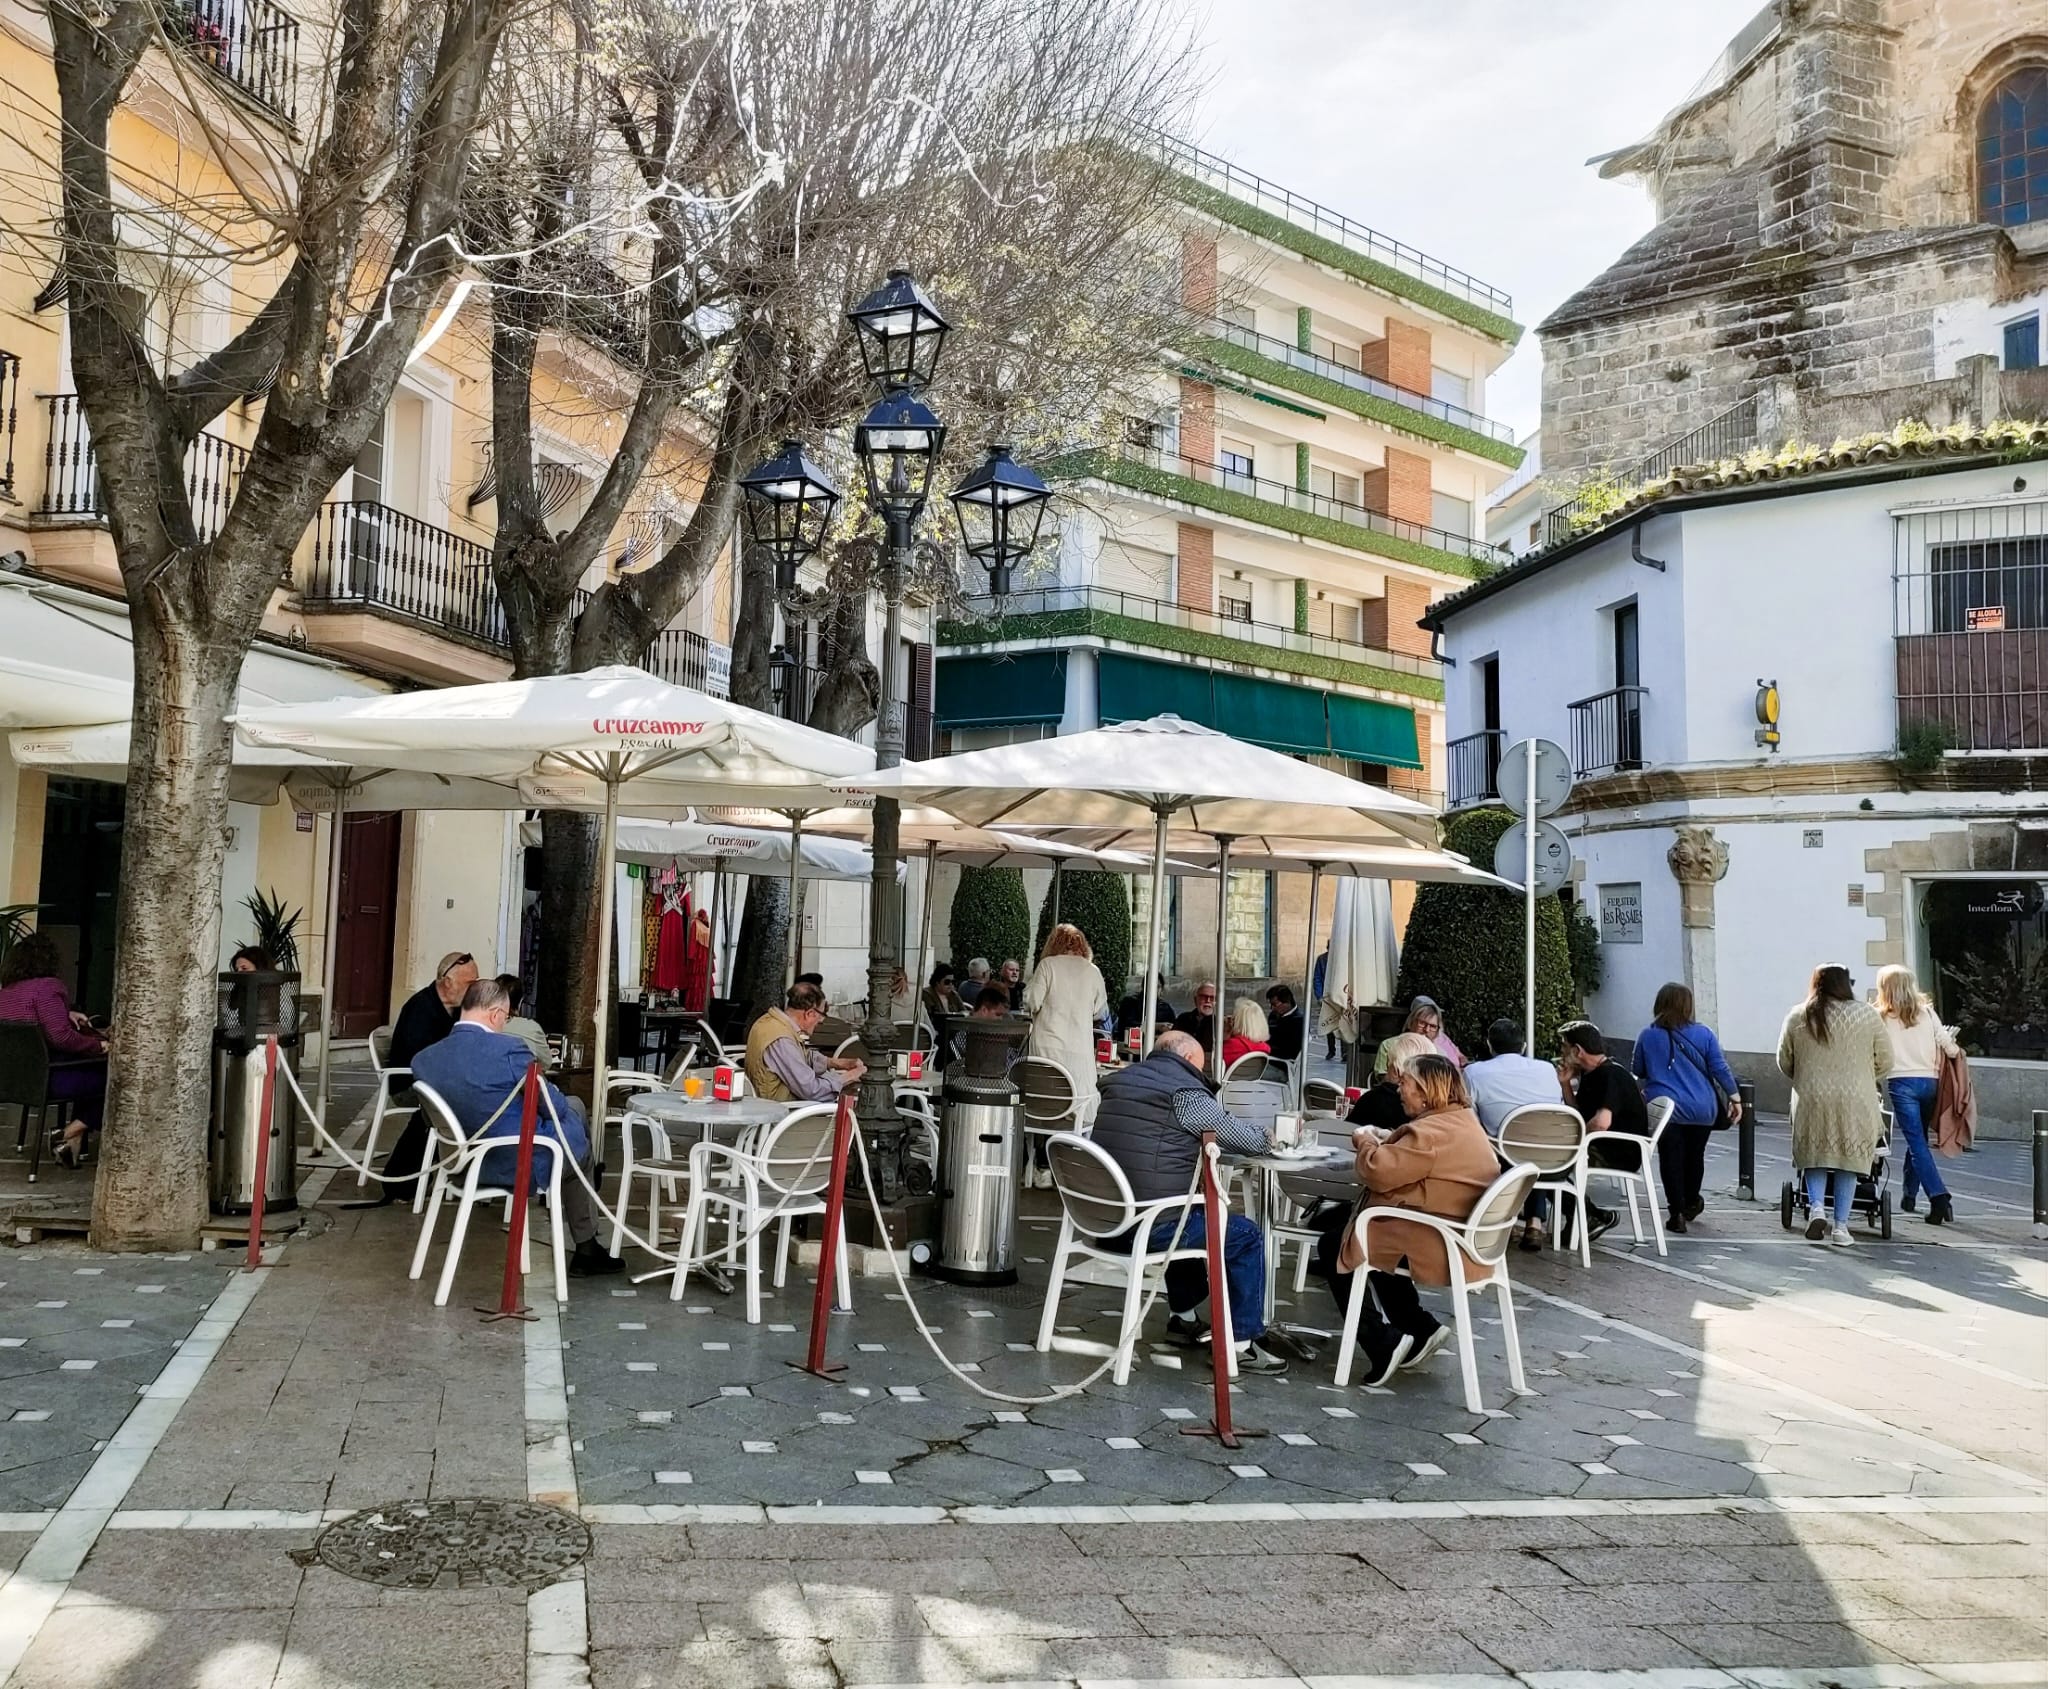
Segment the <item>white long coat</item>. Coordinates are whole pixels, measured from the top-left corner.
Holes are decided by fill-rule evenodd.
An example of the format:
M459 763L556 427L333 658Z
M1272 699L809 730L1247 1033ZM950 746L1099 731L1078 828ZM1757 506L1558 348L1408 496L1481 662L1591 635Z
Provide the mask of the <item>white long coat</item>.
M1071 954L1040 959L1026 986L1023 1008L1034 1017L1029 1053L1059 1062L1073 1080L1077 1104L1076 1119L1084 1124L1093 1118L1096 1101L1096 1018L1108 1009L1102 974L1092 961Z

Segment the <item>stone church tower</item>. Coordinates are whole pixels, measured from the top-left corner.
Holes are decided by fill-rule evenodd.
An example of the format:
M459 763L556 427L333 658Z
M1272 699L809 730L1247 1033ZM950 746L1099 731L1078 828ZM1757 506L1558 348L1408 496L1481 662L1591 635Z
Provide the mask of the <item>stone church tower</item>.
M1934 422L2044 413L2038 378L2016 374L2040 363L2040 317L2048 287L2048 0L1774 0L1736 37L1693 94L1642 141L1595 161L1605 176L1644 180L1656 204L1658 225L1551 315L1539 330L1544 348L1543 461L1553 474L1631 463L1741 406L1717 446L1832 440L1918 417Z

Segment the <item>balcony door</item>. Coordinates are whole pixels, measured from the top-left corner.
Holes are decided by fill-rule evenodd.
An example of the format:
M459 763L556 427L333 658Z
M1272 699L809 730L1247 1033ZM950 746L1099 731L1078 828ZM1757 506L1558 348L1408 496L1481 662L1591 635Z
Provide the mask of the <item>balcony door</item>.
M1640 687L1639 607L1632 602L1617 607L1613 613L1613 654L1617 766L1629 768L1642 766Z
M340 900L335 975L337 1037L361 1038L388 1019L390 1009L401 817L395 813L346 816L342 827Z

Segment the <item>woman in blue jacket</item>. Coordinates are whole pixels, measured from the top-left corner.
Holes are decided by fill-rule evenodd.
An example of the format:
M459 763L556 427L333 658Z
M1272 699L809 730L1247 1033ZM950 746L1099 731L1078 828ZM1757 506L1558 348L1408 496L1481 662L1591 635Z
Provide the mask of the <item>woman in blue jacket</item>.
M1670 1211L1666 1230L1683 1234L1704 1209L1702 1190L1706 1144L1712 1131L1741 1118L1735 1077L1712 1029L1696 1021L1693 993L1687 986L1676 982L1663 985L1654 999L1652 1024L1637 1035L1631 1064L1647 1101L1670 1097L1674 1107L1659 1149L1660 1174Z

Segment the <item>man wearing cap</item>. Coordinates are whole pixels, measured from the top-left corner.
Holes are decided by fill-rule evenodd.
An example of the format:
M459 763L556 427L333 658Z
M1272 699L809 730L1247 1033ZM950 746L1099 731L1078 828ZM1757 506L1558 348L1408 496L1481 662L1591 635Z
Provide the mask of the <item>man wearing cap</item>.
M447 1037L457 1020L465 991L479 976L479 968L470 952L450 952L440 959L434 979L406 1000L393 1026L387 1061L389 1067L409 1070L418 1053ZM424 1162L429 1133L421 1115L413 1113L387 1157L383 1172L382 1201L411 1200L416 1178ZM409 1106L415 1101L409 1082L393 1085L392 1101Z

